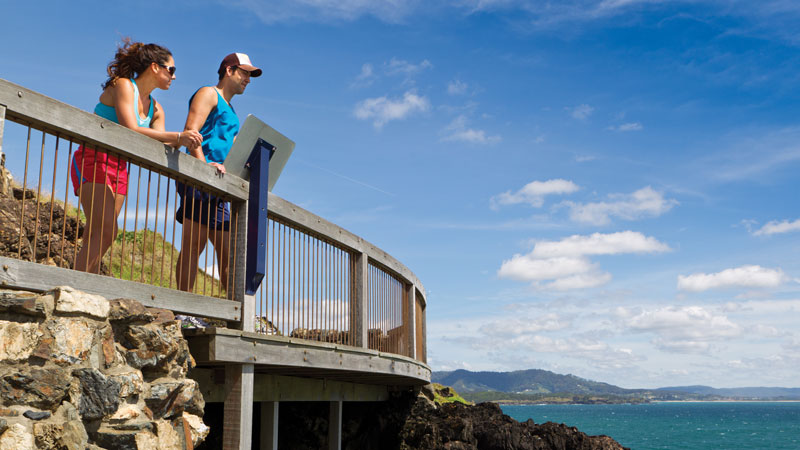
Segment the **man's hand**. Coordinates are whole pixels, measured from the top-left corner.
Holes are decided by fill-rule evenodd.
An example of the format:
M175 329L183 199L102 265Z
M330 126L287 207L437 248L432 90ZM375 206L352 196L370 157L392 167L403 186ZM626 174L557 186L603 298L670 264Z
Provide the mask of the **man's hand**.
M217 174L224 174L226 171L224 165L217 163L211 162L210 165L216 168L217 172Z

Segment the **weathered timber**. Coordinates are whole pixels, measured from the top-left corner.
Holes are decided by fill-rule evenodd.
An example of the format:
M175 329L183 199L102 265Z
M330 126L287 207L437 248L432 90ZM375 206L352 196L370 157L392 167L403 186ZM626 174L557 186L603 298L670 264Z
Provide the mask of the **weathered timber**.
M45 291L60 286L78 286L82 291L103 296L110 299L121 298L130 298L138 301L146 306L168 309L175 312L232 321L239 321L241 316L240 304L229 300L219 299L133 281L110 278L106 276L88 273L4 257L0 257L0 286L5 287L38 291Z
M249 191L249 182L232 175L219 176L213 167L187 154L127 128L96 115L66 104L0 78L0 104L7 108L6 119L72 138L79 142L109 150L139 164L154 168L174 178L192 182L215 194L224 194L239 200L247 200Z
M193 356L200 366L211 366L234 363L256 364L260 370L269 370L273 373L294 374L315 377L336 378L359 382L392 385L422 385L430 382L430 368L419 361L405 356L357 347L319 342L219 328L207 328L185 332Z

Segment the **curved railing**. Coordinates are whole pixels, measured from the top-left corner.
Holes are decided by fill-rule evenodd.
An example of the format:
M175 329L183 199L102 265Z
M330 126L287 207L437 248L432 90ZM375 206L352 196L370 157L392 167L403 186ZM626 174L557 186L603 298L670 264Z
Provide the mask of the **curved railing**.
M0 154L25 166L16 194L19 206L8 220L18 233L17 244L1 255L0 285L41 290L64 284L113 298L124 296L180 313L225 321L234 328L266 334L366 348L426 361L425 330L426 293L417 276L395 258L360 237L273 194L268 194L267 275L255 296L244 294L248 182L232 175L218 177L212 167L184 153L94 115L62 103L4 80L0 80ZM82 145L121 159L129 168L130 188L118 222L120 231L95 274L74 271L86 212L79 207L82 199L72 196L68 170L73 153ZM201 255L202 270L192 293L177 290L175 263L181 227L175 220L177 182L215 195L231 204L230 259L216 263L218 256L210 249ZM225 283L219 279L221 265L229 274Z

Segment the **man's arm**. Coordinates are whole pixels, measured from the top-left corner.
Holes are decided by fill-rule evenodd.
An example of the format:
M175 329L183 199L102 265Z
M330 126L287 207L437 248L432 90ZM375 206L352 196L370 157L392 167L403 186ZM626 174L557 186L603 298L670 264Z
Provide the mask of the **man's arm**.
M212 87L202 87L195 95L191 103L185 125L185 131L195 131L199 132L212 110L217 106L218 98L216 90ZM196 145L187 147L191 155L204 161L206 160L201 145ZM224 165L216 163L210 163L221 173L225 172Z

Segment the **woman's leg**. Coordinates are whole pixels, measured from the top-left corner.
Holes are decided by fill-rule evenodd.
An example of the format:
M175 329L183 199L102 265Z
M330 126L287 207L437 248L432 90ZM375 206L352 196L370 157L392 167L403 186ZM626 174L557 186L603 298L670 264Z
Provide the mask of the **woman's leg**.
M205 248L207 240L208 227L193 221L189 217L184 217L183 222L182 231L181 250L177 258L176 273L178 289L189 292L193 290L197 273L199 256Z
M77 255L75 269L92 273L99 273L101 259L117 235L117 218L125 199L124 195L115 194L109 185L96 183L84 183L80 189L81 204L87 219L84 228L81 247Z

